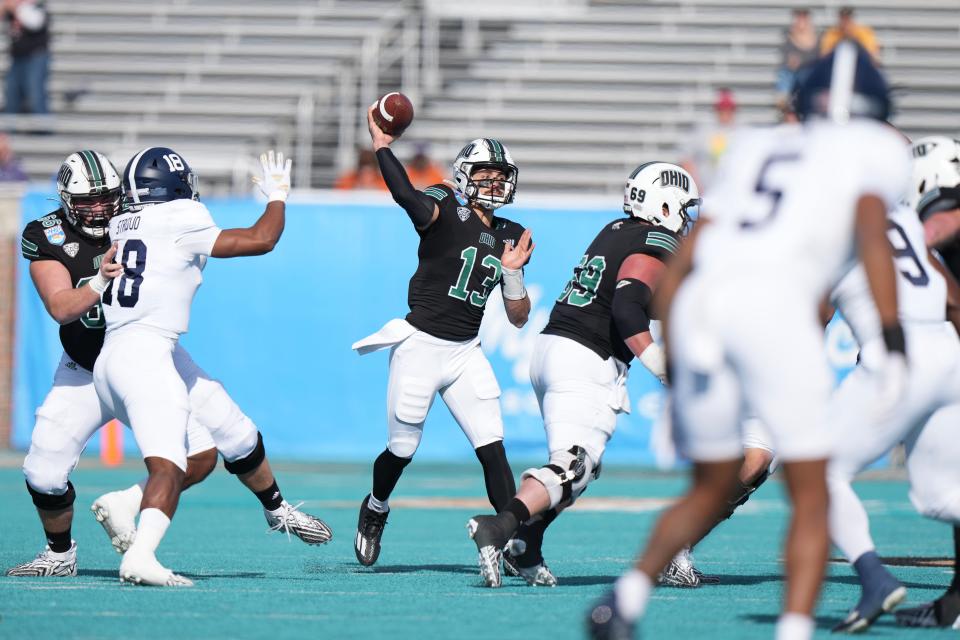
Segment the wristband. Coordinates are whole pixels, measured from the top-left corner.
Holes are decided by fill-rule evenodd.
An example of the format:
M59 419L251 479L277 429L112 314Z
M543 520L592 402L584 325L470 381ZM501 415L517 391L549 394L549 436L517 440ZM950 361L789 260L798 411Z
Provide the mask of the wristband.
M662 347L656 343L651 343L642 351L638 358L643 365L663 383L666 384L667 376L667 368L666 355Z
M503 288L502 293L504 299L511 300L520 300L526 297L527 293L524 285L522 268L513 269L502 267L502 284Z
M882 328L882 336L888 352L896 352L905 355L905 337L902 326L898 323Z
M98 294L98 296L103 294L103 293L110 284L111 280L103 276L103 275L99 270L96 275L87 282L88 286Z

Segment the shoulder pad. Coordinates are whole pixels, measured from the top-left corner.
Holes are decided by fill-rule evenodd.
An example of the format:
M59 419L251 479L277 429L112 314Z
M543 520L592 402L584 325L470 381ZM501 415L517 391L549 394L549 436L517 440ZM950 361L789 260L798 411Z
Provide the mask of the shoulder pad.
M679 240L675 235L664 231L654 230L646 231L644 242L645 245L666 251L671 254L675 254L679 249Z
M439 184L437 185L433 185L424 189L422 193L440 202L441 202L451 194L451 189L445 185Z

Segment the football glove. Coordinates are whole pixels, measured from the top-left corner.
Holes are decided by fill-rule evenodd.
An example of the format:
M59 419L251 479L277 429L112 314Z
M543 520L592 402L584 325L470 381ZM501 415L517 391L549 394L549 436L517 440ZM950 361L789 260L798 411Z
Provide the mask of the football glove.
M266 153L260 155L260 161L262 173L262 177L255 176L251 179L267 197L269 201L278 201L285 202L290 190L292 159L285 159L282 152L275 153L272 149Z

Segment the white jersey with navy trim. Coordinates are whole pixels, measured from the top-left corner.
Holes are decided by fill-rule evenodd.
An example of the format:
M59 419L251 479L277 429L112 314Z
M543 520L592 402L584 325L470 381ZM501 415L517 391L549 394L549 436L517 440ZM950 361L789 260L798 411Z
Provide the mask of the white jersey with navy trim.
M946 283L942 275L931 266L925 243L923 227L915 211L900 203L889 213L888 234L894 253L897 277L898 313L901 323L905 325L924 323L942 323L946 321ZM859 264L844 277L831 294L831 301L839 310L850 327L858 343L863 345L880 336L881 328L879 317L871 295L868 282L863 267Z
M712 223L703 227L694 255L695 269L708 277L726 279L769 274L794 291L817 298L830 290L848 269L855 256L854 229L856 205L861 196L872 195L881 198L889 209L904 195L911 172L910 158L906 142L894 130L872 121L856 121L842 126L825 121L806 124L746 129L737 134L720 163L714 187L706 197L701 211Z
M196 201L182 199L148 206L136 212L125 213L111 220L110 239L118 243L117 261L124 265L124 273L113 281L102 297L107 335L122 327L135 324L155 329L167 335L175 336L188 331L190 309L195 292L202 282L202 270L220 232L205 205Z

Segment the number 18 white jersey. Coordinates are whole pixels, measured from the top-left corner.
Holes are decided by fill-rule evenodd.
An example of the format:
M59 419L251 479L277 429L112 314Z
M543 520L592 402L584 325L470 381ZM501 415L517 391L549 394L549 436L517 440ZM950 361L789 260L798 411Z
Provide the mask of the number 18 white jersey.
M898 315L904 326L922 323L941 324L946 321L946 283L943 277L931 264L925 245L924 230L915 211L901 203L889 213L888 234L893 250L897 275ZM881 335L880 321L862 265L856 265L841 281L831 294L831 301L840 311L861 346Z
M124 326L136 325L149 327L174 337L188 330L190 309L195 292L202 282L202 270L220 232L205 205L193 200L181 199L147 206L140 211L123 214L112 219L110 225L110 238L119 243L116 260L125 267L123 274L114 280L102 296L107 335Z
M774 276L780 284L802 295L818 298L831 289L847 270L855 255L854 230L856 202L864 195L878 195L890 208L904 195L911 172L907 143L889 128L873 121L857 121L844 125L822 122L744 130L736 135L720 163L715 182L704 200L703 213L712 223L702 228L694 254L694 269L710 279Z

